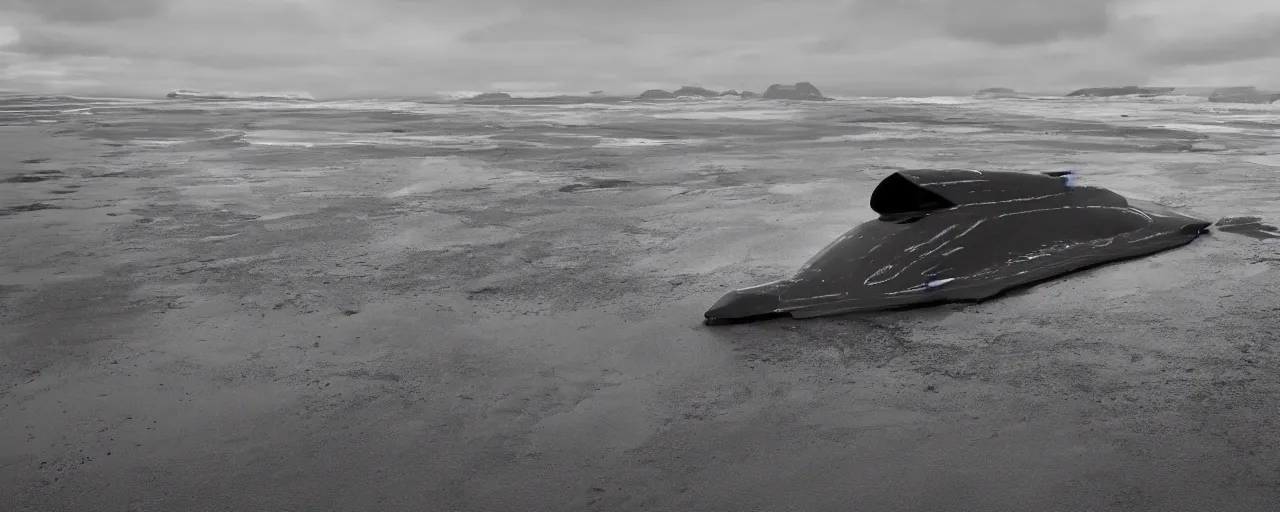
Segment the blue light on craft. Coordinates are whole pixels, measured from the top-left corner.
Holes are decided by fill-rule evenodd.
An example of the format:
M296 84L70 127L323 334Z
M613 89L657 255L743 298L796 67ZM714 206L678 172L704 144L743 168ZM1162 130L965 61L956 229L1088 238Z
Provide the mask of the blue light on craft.
M926 276L925 283L925 288L930 290L939 288L940 287L955 280L955 278L949 278L939 279L936 275Z
M1065 175L1061 176L1063 180L1064 184L1067 188L1074 188L1077 184L1078 176L1077 171L1073 169L1069 169Z

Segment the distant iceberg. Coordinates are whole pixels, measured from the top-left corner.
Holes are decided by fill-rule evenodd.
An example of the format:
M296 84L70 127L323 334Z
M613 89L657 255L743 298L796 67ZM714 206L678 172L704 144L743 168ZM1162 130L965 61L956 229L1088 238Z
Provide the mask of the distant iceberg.
M192 90L180 89L167 94L167 98L172 99L222 100L245 100L268 101L315 101L315 98L308 93L252 93L230 92L207 92Z

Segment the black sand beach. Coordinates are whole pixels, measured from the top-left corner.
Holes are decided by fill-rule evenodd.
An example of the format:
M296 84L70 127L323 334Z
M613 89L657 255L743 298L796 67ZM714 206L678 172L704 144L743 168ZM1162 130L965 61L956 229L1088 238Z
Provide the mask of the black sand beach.
M11 97L0 103L0 502L17 511L342 511L1219 510L1273 510L1280 506L1280 244L1231 233L1214 233L1180 249L1067 277L989 302L883 313L717 327L701 326L702 312L726 290L785 276L834 237L873 216L866 203L876 181L898 169L951 167L1035 171L1079 169L1084 181L1215 220L1230 214L1280 221L1280 116L1272 105L1080 100L843 100L813 104L743 100L526 106L393 103L141 102Z

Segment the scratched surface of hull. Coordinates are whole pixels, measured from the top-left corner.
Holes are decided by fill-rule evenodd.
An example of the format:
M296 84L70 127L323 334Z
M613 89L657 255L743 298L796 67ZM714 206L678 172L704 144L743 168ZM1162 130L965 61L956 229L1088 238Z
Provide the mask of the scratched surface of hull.
M983 300L1012 289L1092 266L1147 255L1185 245L1201 234L1211 223L1145 203L1132 201L1104 188L1067 186L1065 175L964 171L907 171L886 178L872 195L872 206L882 217L857 226L828 245L790 278L730 292L705 313L709 323L743 320L780 313L799 318L901 307L924 303Z

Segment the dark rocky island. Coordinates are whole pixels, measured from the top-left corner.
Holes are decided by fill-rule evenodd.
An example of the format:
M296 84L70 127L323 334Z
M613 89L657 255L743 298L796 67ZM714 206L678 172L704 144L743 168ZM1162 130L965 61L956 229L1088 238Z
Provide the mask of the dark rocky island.
M1228 103L1270 104L1280 99L1280 93L1270 93L1258 91L1256 87L1251 86L1231 87L1215 89L1209 96L1209 102Z
M763 95L763 99L803 100L808 101L829 101L831 98L824 97L821 93L814 85L808 82L799 82L793 85L788 85L776 84L770 85Z
M604 95L602 90L600 93L593 93L586 95L557 95L551 96L517 97L501 92L479 94L473 97L455 100L460 103L469 104L516 106L549 105L569 105L593 103L610 103L630 98Z
M1080 89L1067 94L1068 97L1106 97L1135 95L1150 96L1168 94L1176 89L1172 87L1150 87L1128 86L1116 86L1114 87L1104 87Z
M647 99L651 100L656 99L673 99L678 96L670 92L659 89L651 89L645 91L638 96L639 99Z
M481 102L488 101L501 101L512 100L513 98L510 94L502 92L492 92L490 93L482 93L466 99L465 101Z
M1006 98L1023 97L1027 95L1019 93L1013 89L1002 87L994 87L992 88L985 88L978 91L975 95L975 97L986 98Z
M651 89L645 91L635 98L643 100L654 100L673 99L681 97L715 98L729 96L738 96L742 98L749 98L758 97L759 94L749 91L739 91L732 89L721 92L712 91L703 87L693 86L684 86L674 91L667 91L659 89ZM777 98L781 99L810 99L825 100L830 99L823 97L811 84L801 83L807 85L809 89L800 89L806 93L797 95L792 93L796 98ZM789 87L794 89L796 86L776 86L780 87Z
M267 93L255 94L222 93L218 92L207 92L179 89L166 94L167 99L199 100L244 101L295 101L308 102L315 101L308 93L285 93L271 94Z
M694 86L682 86L682 87L673 92L676 97L685 96L692 96L708 98L718 97L722 94L705 88Z

